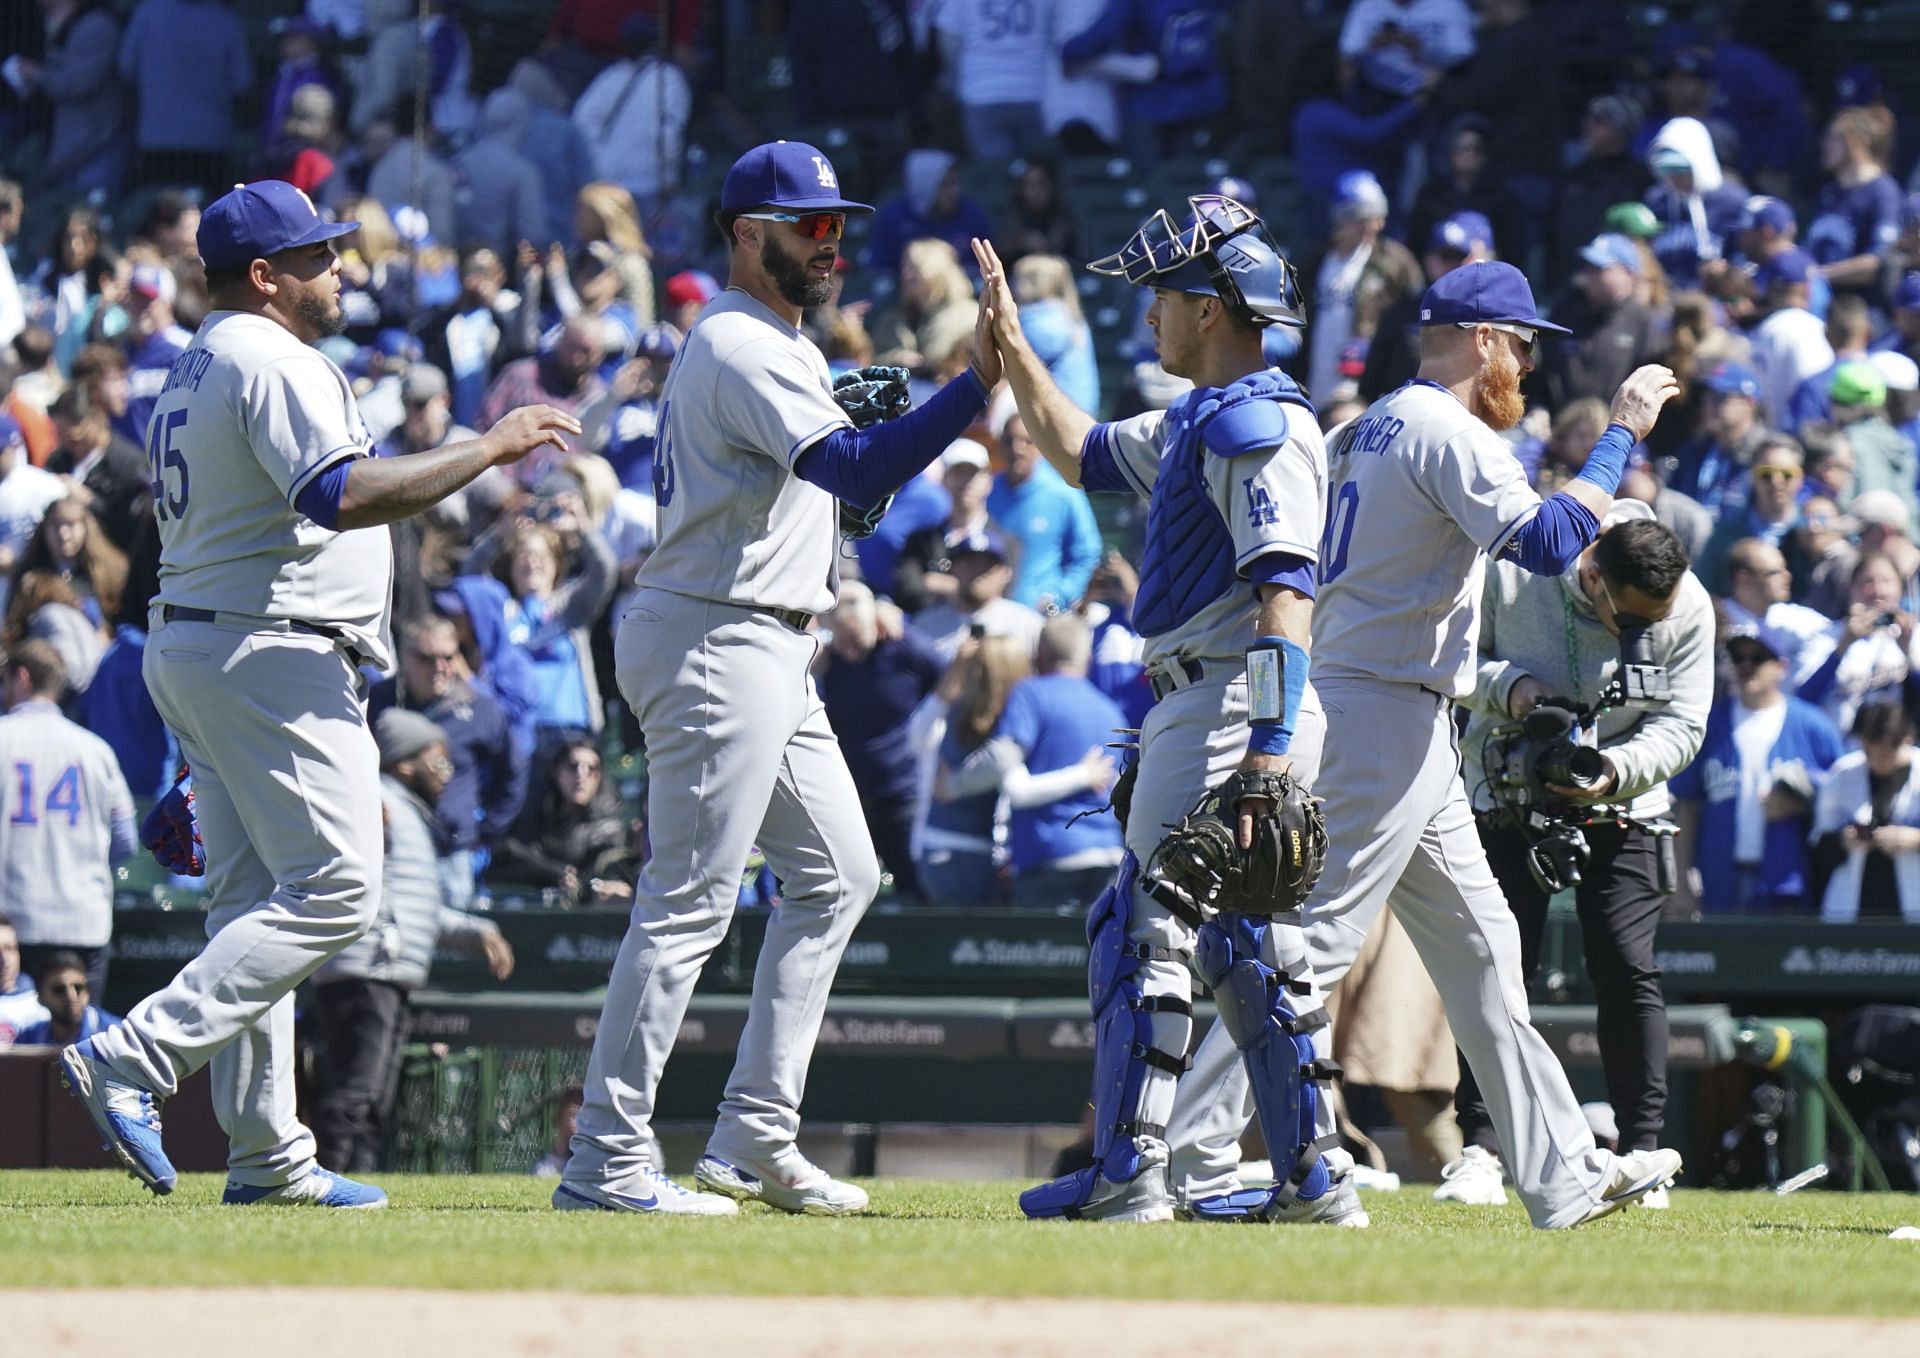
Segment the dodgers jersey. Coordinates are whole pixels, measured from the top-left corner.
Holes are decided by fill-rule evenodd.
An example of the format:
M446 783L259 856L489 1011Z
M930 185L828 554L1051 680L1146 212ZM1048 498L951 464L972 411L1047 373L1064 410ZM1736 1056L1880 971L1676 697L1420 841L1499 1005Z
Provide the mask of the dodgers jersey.
M114 877L110 861L113 822L133 817L133 800L111 748L97 736L67 719L53 703L39 700L21 703L0 719L0 908L13 919L22 943L99 947L111 938Z
M1246 577L1256 559L1277 552L1317 561L1327 484L1326 446L1303 392L1283 374L1270 371L1251 375L1223 388L1196 388L1163 410L1094 426L1082 447L1081 482L1088 491L1130 491L1149 501L1148 525L1132 624L1145 639L1144 662L1149 669L1172 657L1243 662L1257 617L1257 594Z
M1482 588L1488 555L1498 555L1542 503L1506 442L1443 387L1418 380L1376 400L1365 413L1334 432L1329 443L1332 492L1321 554L1312 631L1314 678L1342 675L1409 683L1455 699L1469 698L1475 688Z
M832 397L831 376L822 352L798 329L746 293L729 288L706 307L676 355L663 388L652 476L658 510L658 544L636 575L636 584L696 597L754 606L826 613L837 597L837 505L832 494L793 475L793 462L814 441L852 423Z
M390 666L389 614L393 569L390 533L385 526L337 532L319 525L294 508L294 500L314 476L342 458L372 455L372 447L347 379L331 360L267 318L230 311L212 312L170 370L147 431L147 451L162 548L157 602L269 619L298 620L337 628L348 636L363 661L383 670Z

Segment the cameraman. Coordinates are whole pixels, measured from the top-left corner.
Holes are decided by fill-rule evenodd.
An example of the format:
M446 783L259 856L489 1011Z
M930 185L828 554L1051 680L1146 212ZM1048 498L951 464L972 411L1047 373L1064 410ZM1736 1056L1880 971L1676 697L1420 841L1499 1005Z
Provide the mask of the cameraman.
M1560 578L1534 576L1505 560L1491 562L1484 587L1479 674L1464 742L1464 771L1491 866L1520 925L1524 968L1530 975L1537 962L1549 898L1526 866L1533 837L1499 809L1480 759L1490 730L1524 716L1551 696L1592 704L1620 666L1622 623L1646 626L1651 663L1667 669L1672 702L1651 710L1612 708L1599 717L1597 731L1605 771L1590 789L1557 789L1576 824L1595 804L1625 805L1641 823L1668 813L1667 779L1689 765L1701 745L1712 695L1715 618L1712 605L1678 538L1638 502L1617 501L1602 533ZM1667 1018L1652 944L1662 907L1656 838L1644 826L1607 823L1581 829L1591 855L1575 893L1586 955L1598 1002L1598 1029L1608 1094L1620 1119L1620 1153L1657 1146L1666 1098ZM1466 1151L1436 1196L1488 1206L1505 1202L1491 1124L1473 1076L1464 1062L1455 1103Z

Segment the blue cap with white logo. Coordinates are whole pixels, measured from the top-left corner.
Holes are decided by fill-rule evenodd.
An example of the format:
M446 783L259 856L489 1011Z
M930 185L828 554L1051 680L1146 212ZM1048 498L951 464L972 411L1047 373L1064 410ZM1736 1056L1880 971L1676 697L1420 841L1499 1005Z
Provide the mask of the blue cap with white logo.
M1585 265L1597 269L1617 266L1636 276L1641 272L1642 260L1638 249L1630 238L1620 233L1602 233L1580 250L1580 258Z
M203 210L197 236L198 251L208 269L244 267L254 259L269 257L285 250L317 244L353 232L360 223L327 221L304 191L285 181L269 179L236 186Z
M815 147L798 141L778 141L755 147L738 158L726 175L721 194L720 211L734 213L765 207L805 211L872 212L872 206L846 199L840 193L837 175L827 157Z
M1493 231L1489 220L1484 214L1474 211L1463 211L1454 214L1435 225L1428 244L1428 250L1471 254L1476 247L1491 252L1494 247Z
M1779 198L1764 195L1755 195L1745 200L1740 217L1734 222L1734 229L1738 231L1765 229L1781 234L1793 230L1797 224L1793 208Z
M1427 326L1505 322L1552 333L1569 334L1573 332L1540 318L1527 278L1513 265L1500 261L1471 261L1446 274L1430 286L1420 302L1420 325Z

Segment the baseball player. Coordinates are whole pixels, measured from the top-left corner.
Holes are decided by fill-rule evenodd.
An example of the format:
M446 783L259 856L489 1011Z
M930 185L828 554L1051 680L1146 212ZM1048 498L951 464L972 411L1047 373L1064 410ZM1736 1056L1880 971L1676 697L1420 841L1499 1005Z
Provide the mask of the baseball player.
M859 430L837 402L825 358L799 329L804 310L828 300L846 214L870 210L841 196L832 164L813 146L783 141L752 148L729 169L716 219L730 247L730 286L707 306L681 346L663 387L653 472L660 541L641 569L616 637L617 682L643 732L649 759L648 821L653 853L638 879L632 922L612 971L568 1164L552 1198L555 1208L722 1215L751 1200L791 1212L836 1215L865 1210L868 1195L813 1166L795 1145L805 1076L839 958L878 886L879 869L852 780L807 671L818 647L811 628L837 598L841 510L870 511L933 460L980 412L1000 370L982 303L972 365L913 412ZM785 889L768 925L739 1051L693 1192L668 1179L649 1151L655 1091L701 969L727 932L747 856L757 843Z
M1167 410L1097 425L1055 386L1021 330L1000 262L990 245L975 243L1002 357L1027 430L1068 483L1146 499L1148 527L1134 614L1158 702L1146 717L1125 825L1127 851L1113 883L1089 910L1090 988L1096 1026L1093 1166L1022 1194L1028 1216L1159 1222L1181 1211L1201 1219L1324 1220L1361 1217L1347 1179L1351 1158L1309 1143L1321 1072L1297 1051L1315 1017L1297 1008L1285 981L1306 953L1297 915L1269 919L1201 913L1148 878L1162 834L1224 778L1288 770L1310 779L1318 763L1323 722L1307 676L1307 650L1326 484L1325 445L1305 392L1264 360L1262 334L1271 325L1301 326L1294 273L1258 217L1233 198L1194 196L1184 225L1157 211L1118 253L1089 267L1153 289L1147 316L1162 366L1196 385ZM1168 1125L1192 1030L1192 963L1237 1016L1227 1053L1240 1049L1276 1161L1276 1185L1247 1194L1191 1193L1169 1181ZM1258 803L1238 803L1240 846L1245 849Z
M544 405L515 410L481 438L406 457L374 458L345 375L310 345L341 330L340 266L330 242L356 224L326 222L297 187L270 179L234 189L206 208L197 233L212 309L169 373L146 434L162 561L143 673L156 705L194 769L190 802L181 786L164 798L151 846L175 870L193 867L204 833L208 945L167 987L136 1005L124 1021L61 1052L62 1077L125 1166L155 1193L170 1193L177 1177L162 1148L159 1106L192 1071L209 1064L213 1108L230 1141L227 1204L300 1203L337 1207L382 1207L386 1194L317 1167L312 1134L295 1117L293 988L367 930L379 905L382 842L377 752L366 723L359 666L389 666L390 522L422 511L483 473L580 431L572 417Z
M1607 1214L1672 1181L1681 1156L1661 1148L1617 1157L1597 1147L1556 1056L1530 1024L1518 928L1489 867L1461 777L1452 705L1475 691L1482 582L1489 556L1503 556L1538 574L1560 574L1596 535L1631 448L1649 432L1678 387L1671 371L1651 364L1631 374L1613 399L1610 425L1571 484L1542 502L1498 431L1513 427L1524 411L1518 383L1533 368L1539 335L1560 329L1539 318L1526 279L1509 264L1486 261L1465 264L1431 285L1421 302L1421 365L1416 380L1382 397L1329 439L1331 499L1321 550L1313 636L1316 680L1328 722L1320 791L1331 836L1326 871L1306 907L1309 954L1315 985L1330 989L1346 972L1383 905L1390 902L1436 984L1456 1040L1475 1074L1526 1208L1538 1228L1570 1228ZM1332 1131L1331 1112L1320 1109L1321 1131Z
M55 952L71 951L80 957L93 995L103 995L113 918L113 866L131 856L137 846L132 798L113 751L100 737L70 721L56 705L67 687L65 667L48 642L30 638L8 654L0 678L0 702L7 710L0 723L0 900L5 902L18 930L25 972L38 979L42 964Z

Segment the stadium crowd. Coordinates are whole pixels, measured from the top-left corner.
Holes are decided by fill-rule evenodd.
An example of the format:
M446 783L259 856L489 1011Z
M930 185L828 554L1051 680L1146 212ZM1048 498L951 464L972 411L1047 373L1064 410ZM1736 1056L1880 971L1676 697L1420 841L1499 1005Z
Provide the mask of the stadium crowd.
M0 22L0 648L37 657L17 692L31 696L55 656L64 718L107 743L136 802L159 794L178 762L140 677L157 557L145 415L208 305L194 240L200 205L239 178L282 177L360 229L341 240L347 328L321 346L351 376L378 455L400 457L471 436L517 405L545 400L586 426L571 454L537 456L394 528L399 668L373 680L373 705L428 719L381 727L388 796L428 815L440 906L530 895L551 906L625 901L646 851L642 753L611 681L610 628L653 537L653 453L661 386L683 335L721 285L709 212L719 170L761 133L816 139L880 209L843 241L839 296L807 321L835 368L898 363L927 391L966 365L976 290L969 236L991 236L1010 263L1027 333L1073 399L1107 417L1167 405L1183 387L1157 367L1137 296L1083 272L1153 208L1220 191L1263 210L1301 273L1308 326L1270 331L1269 357L1305 382L1328 429L1413 375L1422 289L1467 260L1516 261L1575 336L1546 349L1513 450L1547 490L1577 471L1621 379L1644 362L1670 364L1685 394L1637 453L1625 489L1682 539L1718 611L1717 694L1700 757L1675 783L1689 873L1671 911L1920 921L1920 525L1920 140L1866 48L1811 44L1817 7L1723 4L1650 28L1624 3L1505 0L1193 0L878 0L855 7L787 0L783 24L710 0L560 0L540 33L519 7L440 0L308 0L304 8L207 0L38 0ZM1133 507L1100 507L1045 466L1005 393L846 555L859 568L822 626L817 678L898 901L1065 907L1096 892L1122 851L1106 795L1117 771L1112 730L1138 726L1152 698L1130 619L1140 527ZM84 1024L88 955L3 900L63 1019ZM778 887L760 870L742 891L764 900Z

